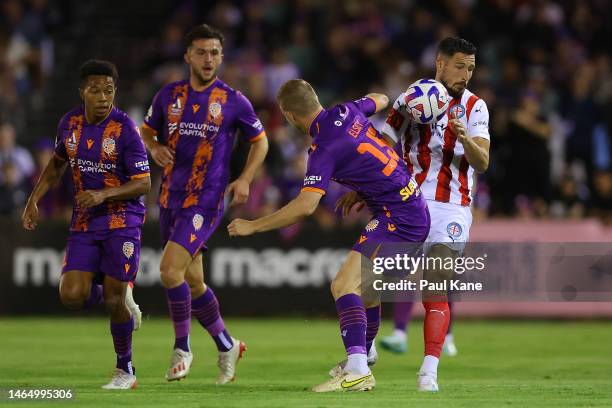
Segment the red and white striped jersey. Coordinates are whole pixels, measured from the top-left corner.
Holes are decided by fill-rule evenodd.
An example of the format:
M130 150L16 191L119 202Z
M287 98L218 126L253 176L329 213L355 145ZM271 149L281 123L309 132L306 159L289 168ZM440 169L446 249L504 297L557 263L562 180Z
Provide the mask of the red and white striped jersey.
M480 137L490 140L488 127L489 115L486 103L466 88L461 98L453 98L450 102L447 115L435 124L421 125L411 120L405 108L405 94L401 94L396 100L384 126L382 131L401 145L403 157L426 199L466 206L470 205L474 170L465 158L463 146L447 125L451 112L455 112L456 116L465 123L469 137Z

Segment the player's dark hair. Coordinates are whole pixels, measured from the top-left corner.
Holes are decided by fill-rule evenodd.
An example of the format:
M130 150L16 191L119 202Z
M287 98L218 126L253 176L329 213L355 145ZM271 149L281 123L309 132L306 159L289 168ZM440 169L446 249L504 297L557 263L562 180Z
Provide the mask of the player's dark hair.
M111 77L116 85L118 78L118 73L115 65L111 62L103 60L90 59L82 64L80 68L80 79L82 83L86 81L89 76L94 75L102 75Z
M476 46L472 43L464 39L450 36L443 39L438 45L438 54L442 54L446 56L451 57L458 53L462 53L468 55L475 55L477 51Z
M207 24L202 24L192 28L186 35L185 40L185 44L186 48L189 48L195 40L202 39L218 39L221 45L223 47L225 38L223 34L217 29Z

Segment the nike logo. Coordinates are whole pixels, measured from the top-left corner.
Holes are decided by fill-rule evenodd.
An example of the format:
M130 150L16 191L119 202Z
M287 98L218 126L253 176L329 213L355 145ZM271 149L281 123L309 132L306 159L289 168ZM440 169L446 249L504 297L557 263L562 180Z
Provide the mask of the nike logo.
M347 389L359 384L363 382L373 375L369 374L352 381L348 381L344 380L341 383L341 387L345 389Z
M435 309L431 309L430 312L436 312L441 313L444 317L445 313L446 312L439 310Z
M481 112L482 107L478 107L480 108L478 108L473 112Z
M343 329L345 330L342 330L341 335L343 337L345 337L347 333L347 329Z

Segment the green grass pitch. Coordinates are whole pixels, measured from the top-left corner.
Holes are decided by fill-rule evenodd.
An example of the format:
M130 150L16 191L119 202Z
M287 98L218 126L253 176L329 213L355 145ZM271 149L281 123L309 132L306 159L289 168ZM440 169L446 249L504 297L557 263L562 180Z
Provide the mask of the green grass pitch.
M313 394L308 388L327 379L327 370L344 355L336 322L332 320L280 319L227 319L227 325L232 335L247 342L249 349L239 365L237 383L221 387L213 385L216 374L216 353L212 342L195 320L192 324L191 346L196 357L188 379L166 384L163 376L169 362L172 342L171 321L160 318L145 321L142 329L134 334L134 359L139 381L138 389L130 391L106 391L99 388L108 380L115 363L108 323L104 318L0 318L0 388L4 397L0 404L18 407L34 406L99 407L341 407L345 408L362 407L553 407L612 406L612 327L607 322L562 322L458 321L454 328L459 351L459 357L442 359L439 373L440 393L422 395L415 391L415 380L423 349L421 321L412 322L409 351L406 355L393 355L379 349L379 362L373 369L378 385L372 392L363 393ZM75 394L74 401L52 402L8 402L5 397L7 388L71 388ZM381 334L387 333L390 327L387 321L381 329Z

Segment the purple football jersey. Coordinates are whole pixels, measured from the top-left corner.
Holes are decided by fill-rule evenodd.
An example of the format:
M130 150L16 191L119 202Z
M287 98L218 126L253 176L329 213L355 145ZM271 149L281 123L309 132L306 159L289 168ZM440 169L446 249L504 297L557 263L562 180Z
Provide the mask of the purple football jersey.
M159 200L160 207L171 209L185 208L197 206L207 210L223 210L223 195L229 180L229 163L237 130L241 130L242 136L245 141L253 142L265 136L265 132L250 103L246 97L217 78L211 85L201 92L195 91L190 85L188 80L171 83L160 90L155 96L145 120L145 125L156 133L159 142L170 147L176 152L174 164L164 168Z
M149 176L149 165L145 148L135 123L123 112L115 107L104 121L98 124L87 124L83 105L67 113L59 122L54 154L62 160L68 161L72 171L75 197L80 192L86 190L101 190L105 188L119 186L133 179ZM80 208L73 199L73 211L70 231L96 231L129 227L139 227L144 223L145 207L141 197L127 200L108 201L91 208Z
M325 193L331 179L357 192L364 200L374 215L384 213L394 217L409 218L414 217L419 218L417 225L426 219L422 210L426 205L416 184L403 160L396 153L383 139L367 118L375 112L376 106L372 99L366 97L356 101L338 105L330 109L321 111L312 123L309 132L313 139L313 144L309 152L307 172L304 181L303 190Z

